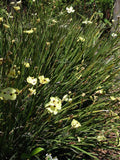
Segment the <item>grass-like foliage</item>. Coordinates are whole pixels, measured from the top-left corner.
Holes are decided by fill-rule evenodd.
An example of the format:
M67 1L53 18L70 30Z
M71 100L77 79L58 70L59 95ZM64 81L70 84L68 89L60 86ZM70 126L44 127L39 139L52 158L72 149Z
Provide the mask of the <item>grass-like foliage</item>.
M22 6L19 8L11 7L11 14L7 13L5 9L0 9L0 97L0 144L1 148L0 157L1 160L28 159L37 159L44 160L46 153L52 153L53 157L57 156L59 160L86 159L98 159L98 152L100 149L119 150L119 124L118 105L120 100L118 87L118 83L119 65L119 49L118 51L119 33L116 38L109 35L104 38L103 33L105 29L105 25L97 20L95 15L89 20L76 20L74 13L68 14L66 10L59 12L56 16L51 13L47 15L47 10L42 6L37 7L31 3L31 9L22 11Z

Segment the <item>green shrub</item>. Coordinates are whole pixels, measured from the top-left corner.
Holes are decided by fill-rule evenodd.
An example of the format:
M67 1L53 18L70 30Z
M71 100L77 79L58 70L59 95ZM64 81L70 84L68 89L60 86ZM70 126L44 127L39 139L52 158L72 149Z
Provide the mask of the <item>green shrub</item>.
M9 17L12 15L4 15L3 21L0 25L1 29L0 36L0 78L1 82L0 89L0 124L0 141L1 151L0 155L1 159L44 159L46 153L51 153L59 159L78 159L87 157L88 158L97 159L98 155L93 152L96 149L103 148L114 149L114 145L116 150L119 148L119 134L118 130L119 126L119 115L115 112L118 107L119 95L119 91L115 91L111 89L115 83L118 87L118 80L116 78L120 71L118 67L119 66L118 49L117 45L119 40L119 34L115 39L111 36L106 37L102 36L105 26L103 23L97 23L95 19L93 18L84 21L76 20L74 14L68 14L65 10L61 15L60 11L57 16L51 14L49 15L35 8L33 16L30 9L27 14L21 11L13 11L14 20ZM116 136L114 139L109 138L110 128ZM46 77L39 77L43 75Z

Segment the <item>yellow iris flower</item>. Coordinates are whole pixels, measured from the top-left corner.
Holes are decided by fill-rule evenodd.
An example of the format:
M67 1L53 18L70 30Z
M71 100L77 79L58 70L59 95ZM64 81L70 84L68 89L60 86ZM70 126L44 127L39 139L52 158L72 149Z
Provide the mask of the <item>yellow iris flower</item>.
M46 110L47 109L49 113L53 113L55 116L58 112L59 109L60 111L62 104L61 98L60 100L58 97L50 97L50 102L45 105Z
M30 91L30 95L34 95L33 94L35 95L36 93L36 89L33 89L33 87L28 89Z
M3 20L3 17L0 17L0 22L4 21Z
M9 87L7 88L6 88L2 90L1 89L0 97L1 97L5 100L15 100L17 97L18 92L19 94L19 90L18 89L14 89L14 88Z
M38 77L39 81L41 84L45 84L50 82L50 79L49 78L45 78L43 75Z
M20 7L19 6L15 6L13 7L16 11L20 10Z
M25 33L30 34L34 32L34 30L32 29L28 30L23 31L23 33Z
M81 125L77 120L73 119L71 123L72 128L79 128Z
M29 84L36 85L37 81L37 78L31 77L29 76L27 79L27 81Z
M3 24L3 25L6 29L10 28L10 26L6 24Z

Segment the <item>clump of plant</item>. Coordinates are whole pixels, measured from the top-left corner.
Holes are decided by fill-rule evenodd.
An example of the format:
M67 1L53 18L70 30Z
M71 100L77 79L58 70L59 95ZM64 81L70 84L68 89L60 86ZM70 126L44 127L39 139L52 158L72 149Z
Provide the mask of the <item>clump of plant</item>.
M102 148L115 149L119 148L119 115L116 111L119 99L119 91L115 92L111 92L111 88L118 80L116 78L119 73L118 65L119 61L118 48L117 44L119 40L119 34L115 37L109 36L106 38L101 37L105 27L102 23L98 23L93 19L87 19L84 21L74 21L74 8L68 8L63 15L59 12L57 16L49 15L39 11L36 7L35 13L27 14L14 8L12 13L6 14L1 18L0 23L1 30L0 35L0 78L1 82L0 89L0 139L1 151L0 155L1 159L45 159L45 157L50 157L49 153L52 153L53 157L57 156L58 159L78 159L88 157L86 158L98 159L98 154L93 152L96 149ZM109 136L111 127L113 133L117 136L112 138ZM114 105L116 109L114 110Z

